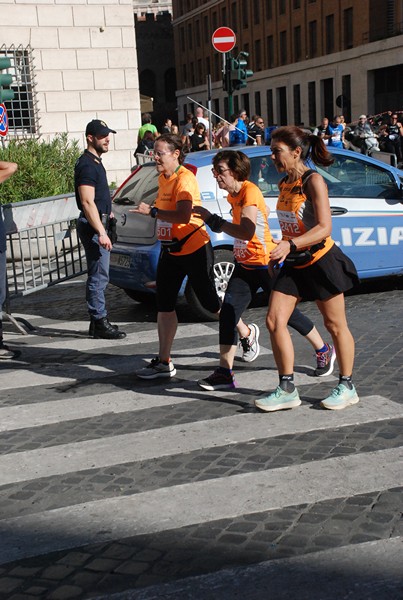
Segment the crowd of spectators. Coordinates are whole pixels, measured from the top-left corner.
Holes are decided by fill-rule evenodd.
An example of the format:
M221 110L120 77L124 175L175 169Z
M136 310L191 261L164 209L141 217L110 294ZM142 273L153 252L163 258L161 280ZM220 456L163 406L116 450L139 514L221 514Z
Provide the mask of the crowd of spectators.
M143 113L142 118L142 124L138 136L138 143L135 154L149 154L153 152L153 146L160 133L171 133L180 135L183 144L186 152L192 152L214 148L225 148L230 146L270 144L270 132L276 127L267 127L262 116L256 114L248 117L246 110L242 109L236 114L231 115L229 121L222 119L215 124L211 124L211 134L209 130L210 123L207 117L207 112L201 107L197 107L194 114L189 112L186 117L186 123L180 129L168 116L159 133L156 128L149 113ZM347 124L343 115L336 115L331 118L324 116L318 125L313 129L313 133L322 139L326 146L344 148L366 154L372 154L382 151L396 155L396 160L399 166L403 166L403 111L389 111L373 116L362 114L354 121Z

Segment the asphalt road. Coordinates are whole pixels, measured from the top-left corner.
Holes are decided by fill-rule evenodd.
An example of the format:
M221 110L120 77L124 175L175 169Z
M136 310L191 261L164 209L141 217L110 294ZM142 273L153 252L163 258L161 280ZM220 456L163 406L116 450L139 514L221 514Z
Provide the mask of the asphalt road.
M18 361L0 361L0 597L8 600L113 598L185 600L352 599L400 600L403 596L402 493L403 489L402 280L365 285L346 299L348 319L356 342L355 382L361 403L343 411L320 410L319 402L337 382L337 372L321 380L313 376L314 356L304 340L293 334L296 351L295 378L304 404L296 409L270 414L257 413L252 400L278 384L265 323L265 306L249 308L245 320L260 325L262 353L253 364L241 363L239 354L235 367L238 388L229 392L204 393L194 382L210 373L217 364L217 323L195 323L187 305L178 307L180 325L172 356L178 373L172 380L138 381L133 372L156 354L156 309L134 303L120 289L108 289L109 316L129 334L125 340L114 342L88 339L83 281L73 281L12 301L12 315L22 317L35 328L24 337L9 323L5 323L6 341L21 352ZM315 304L303 303L303 311L312 318L327 339Z

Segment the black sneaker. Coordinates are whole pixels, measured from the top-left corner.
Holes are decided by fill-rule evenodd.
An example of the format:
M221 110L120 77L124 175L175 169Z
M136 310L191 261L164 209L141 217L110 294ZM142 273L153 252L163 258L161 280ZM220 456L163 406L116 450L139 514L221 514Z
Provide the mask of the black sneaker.
M210 391L235 388L236 384L235 379L232 372L228 375L224 373L217 368L211 375L204 379L202 379L197 382L200 387L205 390Z

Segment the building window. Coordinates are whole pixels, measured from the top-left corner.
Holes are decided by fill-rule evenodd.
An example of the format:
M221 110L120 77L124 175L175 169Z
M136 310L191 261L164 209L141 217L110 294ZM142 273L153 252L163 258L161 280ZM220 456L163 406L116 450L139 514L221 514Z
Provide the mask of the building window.
M214 32L218 27L218 25L217 12L213 12L212 17L212 32Z
M300 0L293 0L293 8L295 9L299 9L301 4Z
M286 10L286 0L279 0L279 14L285 14Z
M301 60L301 28L302 27L298 26L294 28L294 59L296 62Z
M309 58L313 58L317 56L317 21L311 21L308 26L309 32Z
M188 27L188 48L191 49L193 48L193 35L192 24L189 24Z
M195 73L194 64L192 61L189 66L190 68L190 86L193 87L195 86Z
M197 60L198 72L198 76L199 80L197 84L199 85L202 84L204 77L203 71L202 60L200 59Z
M216 52L215 51L213 61L214 59L214 67L213 80L216 81L220 79L221 77L219 59L221 59L222 55L221 54Z
M266 0L266 18L269 20L273 18L273 0Z
M331 15L326 16L326 25L325 23L326 31L326 54L330 54L330 53L334 52L334 16L333 14Z
M242 23L244 28L248 28L249 23L248 16L249 4L248 0L243 0L242 3Z
M200 22L201 21L197 20L195 25L196 33L196 43L197 47L200 47L201 45L201 39L200 26Z
M225 7L222 8L221 17L221 22L225 24L227 23L227 8Z
M308 82L308 101L309 123L310 126L316 126L316 86L315 82Z
M231 20L232 28L235 28L237 23L237 3L235 2L233 2L231 6Z
M274 55L274 39L272 35L271 35L267 37L267 67L269 68L273 68L275 64Z
M261 115L261 99L260 92L258 91L256 92L255 93L255 113L259 115Z
M6 57L10 59L12 65L8 69L3 71L13 76L13 81L10 86L14 93L14 99L6 102L8 121L9 133L20 136L32 136L39 135L39 120L36 96L34 68L32 50L30 46L24 47L21 45L17 47L13 45L9 47L3 45L0 50L0 57Z
M281 33L280 31L280 64L284 66L287 62L287 33L286 31L282 31Z
M187 65L185 64L182 65L182 71L183 85L186 89L188 87L187 74Z
M241 97L242 101L241 108L246 111L247 115L250 115L250 109L249 98L249 94L245 93L244 95L243 93Z
M301 125L301 111L300 90L300 85L298 84L293 86L293 90L294 110L294 124L297 125Z
M255 55L255 65L254 67L256 71L261 71L262 67L261 52L261 42L260 40L256 40L254 49Z
M353 47L353 8L349 8L344 11L344 49L349 49Z
M268 125L274 125L274 117L273 96L273 91L274 90L270 89L266 91L267 112Z
M209 21L208 16L204 16L203 19L203 28L204 42L207 43L210 41L210 36Z
M260 0L254 0L253 8L254 24L256 25L260 23Z
M179 31L179 39L180 47L181 51L185 51L185 35L184 28L180 28Z
M344 103L341 109L347 123L351 121L351 75L343 75L342 78L342 94Z

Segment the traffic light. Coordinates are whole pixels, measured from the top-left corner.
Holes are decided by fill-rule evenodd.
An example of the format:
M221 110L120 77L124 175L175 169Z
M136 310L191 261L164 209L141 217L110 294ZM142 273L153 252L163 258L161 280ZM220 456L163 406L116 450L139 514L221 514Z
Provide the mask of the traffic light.
M238 90L247 86L246 79L254 74L252 70L246 68L248 64L247 60L249 53L241 51L238 57L233 62L234 73L232 78L234 90Z
M0 104L6 101L10 101L14 99L14 91L9 88L14 78L10 74L1 72L2 71L11 67L11 62L10 58L6 57L1 57L0 59Z

